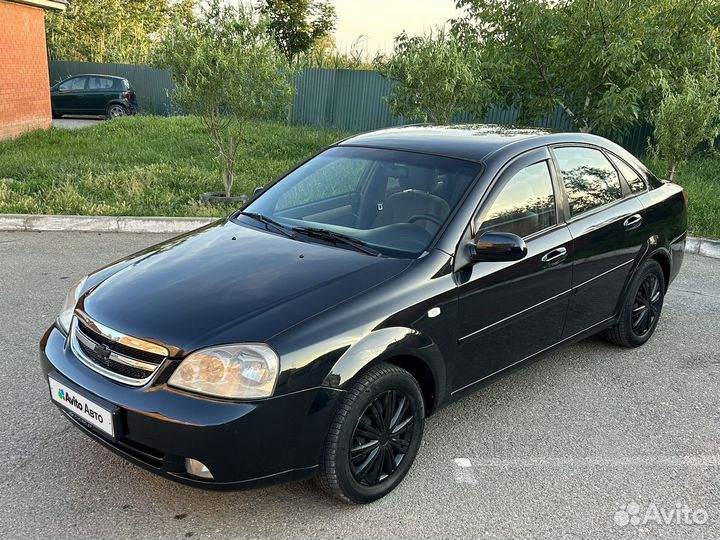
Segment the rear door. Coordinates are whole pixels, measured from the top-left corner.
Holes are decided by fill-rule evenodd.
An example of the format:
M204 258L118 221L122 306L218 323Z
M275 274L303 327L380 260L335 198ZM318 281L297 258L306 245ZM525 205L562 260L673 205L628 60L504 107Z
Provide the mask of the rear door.
M61 83L52 93L52 101L53 109L58 113L77 113L82 109L81 104L87 81L87 77L81 76L71 78Z
M98 76L89 76L86 95L84 102L87 114L104 114L107 105L111 100L119 97L120 92L114 89L114 85L115 79Z
M585 145L581 146L559 146L553 148L554 159L564 188L566 209L569 215L568 226L574 241L572 291L563 337L569 337L581 332L614 316L624 285L646 239L643 225L644 209L638 199L629 193L629 188L622 183L618 172L600 148Z
M486 231L514 233L524 238L529 252L523 259L511 262L479 262L456 272L459 294L459 346L453 385L455 393L465 389L473 384L554 344L560 340L571 289L571 265L567 260L572 253L572 238L556 205L558 187L548 149L530 151L511 162L495 181L489 196L483 204L473 223L474 239Z

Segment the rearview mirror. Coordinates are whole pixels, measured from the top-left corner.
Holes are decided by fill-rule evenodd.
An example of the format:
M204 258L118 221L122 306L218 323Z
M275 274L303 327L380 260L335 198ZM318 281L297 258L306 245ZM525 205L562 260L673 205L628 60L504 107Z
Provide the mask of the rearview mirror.
M487 261L514 261L519 260L525 257L527 253L527 247L523 239L517 235L512 233L494 232L485 232L476 239L475 242L468 245L469 258L474 262Z

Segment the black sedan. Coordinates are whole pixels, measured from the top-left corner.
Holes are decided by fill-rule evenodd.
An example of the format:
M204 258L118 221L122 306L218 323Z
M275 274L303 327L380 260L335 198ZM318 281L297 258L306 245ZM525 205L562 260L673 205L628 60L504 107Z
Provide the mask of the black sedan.
M191 485L210 488L240 488L315 476L324 490L349 502L370 502L390 492L407 473L419 449L426 417L497 375L560 346L600 332L617 345L637 348L651 337L657 326L666 290L681 268L686 234L686 198L680 186L661 181L624 149L597 136L481 126L396 128L353 137L322 151L259 192L243 209L211 225L137 253L90 274L70 290L61 314L42 339L40 358L53 401L74 425L118 454L164 476Z
M137 100L135 91L129 81L124 78L106 75L96 75L90 74L73 76L57 83L50 89L53 118L58 118L65 114L80 115L103 115L110 119L137 113Z

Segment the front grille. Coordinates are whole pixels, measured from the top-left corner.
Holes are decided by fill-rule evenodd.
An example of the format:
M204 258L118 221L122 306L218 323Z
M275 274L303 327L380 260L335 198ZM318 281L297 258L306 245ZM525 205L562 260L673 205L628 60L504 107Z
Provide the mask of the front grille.
M94 341L108 346L114 351L120 354L126 355L136 359L152 363L159 364L166 358L164 356L134 348L112 340L95 331L82 321L78 319L78 326L83 333Z
M123 364L109 358L103 358L97 354L84 343L78 340L78 344L82 350L93 363L104 368L127 377L138 379L143 379L148 377L154 372Z
M151 351L162 349L156 345L120 333L90 321L84 313L82 320L76 317L73 323L71 339L71 345L78 358L89 367L107 377L123 383L135 386L140 386L147 383L167 357ZM127 344L133 343L139 346L148 345L151 350L143 350Z

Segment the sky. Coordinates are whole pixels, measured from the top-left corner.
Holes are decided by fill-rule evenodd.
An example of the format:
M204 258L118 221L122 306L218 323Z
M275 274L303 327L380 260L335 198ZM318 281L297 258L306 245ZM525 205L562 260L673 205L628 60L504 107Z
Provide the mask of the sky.
M331 0L336 8L338 18L335 36L337 48L342 53L350 53L353 49L353 44L362 34L361 47L370 58L377 52L386 53L392 51L394 37L405 29L410 35L422 34L424 30L433 28L437 25L444 25L446 21L459 15L460 11L456 9L454 0Z

